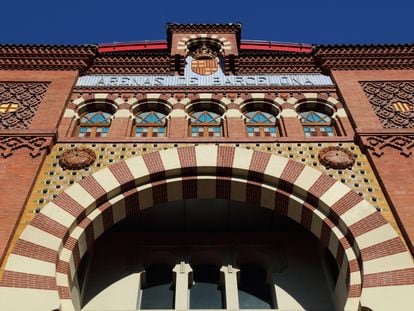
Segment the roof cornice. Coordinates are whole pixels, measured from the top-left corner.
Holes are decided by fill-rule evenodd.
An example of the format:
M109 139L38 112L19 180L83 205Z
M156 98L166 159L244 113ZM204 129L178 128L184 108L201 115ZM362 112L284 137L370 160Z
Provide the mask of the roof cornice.
M0 69L5 70L77 70L81 72L85 71L92 63L98 51L96 45L0 45Z
M167 23L167 35L173 32L186 33L233 33L240 34L242 28L240 23L216 24L189 24Z
M316 61L325 71L334 70L399 70L414 69L414 44L392 44L386 45L323 45L315 46L313 53Z

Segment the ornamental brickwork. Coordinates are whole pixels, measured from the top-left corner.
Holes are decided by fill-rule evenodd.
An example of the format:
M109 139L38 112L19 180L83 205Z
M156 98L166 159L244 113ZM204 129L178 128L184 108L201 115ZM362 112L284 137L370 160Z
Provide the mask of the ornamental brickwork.
M375 112L384 128L414 128L414 81L393 82L389 81L390 82L362 82L361 85L374 109Z
M168 52L161 51L163 52L155 52L145 53L135 52L113 53L101 54L96 57L93 63L87 71L86 74L167 74L171 73L170 66L171 58Z
M267 52L243 51L239 54L238 63L238 74L250 74L255 73L259 74L268 73L320 73L321 69L317 66L313 55L308 53L298 53L294 54L285 52Z
M32 137L18 136L20 137L12 136L4 136L0 138L0 153L1 157L6 158L11 157L16 150L24 149L27 150L32 158L38 157L42 154L42 150L48 150L51 142L50 139L42 137Z
M383 69L388 70L405 70L414 69L414 46L409 44L404 45L355 45L351 46L343 45L325 45L315 47L314 56L317 63L326 71L331 70L379 70Z
M29 126L47 90L49 83L0 83L0 105L4 106L9 105L16 105L16 108L11 111L6 108L0 113L0 129L24 129Z
M91 64L96 54L96 47L91 45L74 46L54 45L0 45L0 68L3 70L78 70L82 72L86 70Z

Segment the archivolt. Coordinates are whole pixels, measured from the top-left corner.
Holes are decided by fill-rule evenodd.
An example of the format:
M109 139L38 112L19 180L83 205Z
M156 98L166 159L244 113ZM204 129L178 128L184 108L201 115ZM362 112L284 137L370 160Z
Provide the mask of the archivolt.
M32 310L36 310L36 300L43 300L51 309L74 310L70 292L75 273L82 256L98 237L115 223L146 208L171 201L194 198L220 198L250 203L272 209L297 221L319 238L329 249L336 259L341 270L341 278L345 294L337 309L357 310L361 306L372 307L383 290L390 291L383 286L389 284L404 286L407 279L413 279L414 273L411 257L393 229L375 208L350 189L321 172L297 162L267 153L232 147L207 145L196 147L186 147L151 153L126 160L105 168L67 189L43 209L27 227L16 244L8 261L1 283L0 296L7 300L6 292L12 287L20 287L20 295L25 295L27 288L37 288L37 295L30 295ZM17 306L21 301L8 302ZM56 295L41 295L47 291ZM44 266L39 271L39 261Z

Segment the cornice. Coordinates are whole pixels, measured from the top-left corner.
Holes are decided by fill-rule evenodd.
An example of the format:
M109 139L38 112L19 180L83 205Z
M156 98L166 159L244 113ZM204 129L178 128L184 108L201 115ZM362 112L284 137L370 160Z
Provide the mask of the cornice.
M391 44L389 45L322 45L314 47L314 56L317 63L324 71L335 70L401 70L414 69L414 44Z
M205 23L201 24L187 24L167 23L167 35L169 35L173 32L186 33L235 33L239 34L242 28L240 23L217 24L209 24Z
M169 51L149 52L122 52L99 54L95 59L93 63L88 70L86 74L166 74L170 73L171 58Z
M97 52L97 46L91 45L0 45L0 69L5 70L78 70L81 72L85 71L91 64Z
M255 72L255 68L261 68L261 73L288 72L328 72L332 70L399 70L414 69L414 44L392 44L388 45L318 45L313 47L313 53L270 51L258 51L241 50L238 60L238 65L241 72L251 73ZM137 73L148 74L165 73L171 71L171 59L168 50L153 51L155 50L108 52L102 55L98 51L97 45L8 45L0 45L0 70L78 70L81 74L88 71L95 73ZM168 32L177 31L200 33L208 31L210 33L227 31L240 32L241 28L240 24L169 24L167 28Z
M308 53L286 52L255 51L254 51L241 51L238 58L238 74L242 74L246 73L250 74L255 73L298 73L305 72L320 73L321 69L317 65L315 61L314 56Z
M143 93L147 92L154 93L228 93L226 92L235 93L243 93L265 92L276 93L274 92L283 93L310 93L317 92L315 93L325 92L329 93L336 92L336 86L313 86L290 86L292 87L285 86L281 87L275 86L253 86L249 87L243 86L202 86L196 87L184 86L180 87L176 86L172 87L168 86L164 87L133 87L135 86L127 87L124 86L120 87L75 87L74 92L79 92L83 93L92 92L114 92L115 89L118 92L134 92Z

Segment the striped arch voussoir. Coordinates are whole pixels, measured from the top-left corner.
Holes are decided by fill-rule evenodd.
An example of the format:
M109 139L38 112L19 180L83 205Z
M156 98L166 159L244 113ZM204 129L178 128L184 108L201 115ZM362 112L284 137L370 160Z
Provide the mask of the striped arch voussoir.
M72 100L72 102L70 106L73 110L77 111L83 107L89 104L96 102L104 102L114 106L115 110L121 105L124 103L124 100L121 98L108 93L92 93L90 94L86 94L76 99Z
M325 94L315 93L302 93L288 99L288 101L286 101L296 109L302 104L309 103L317 103L328 106L330 111L331 110L336 111L337 109L342 108L342 104L336 99L333 97L329 96Z
M296 221L313 233L331 252L338 263L346 294L343 303L345 309L356 310L362 305L371 305L370 293L377 295L389 284L407 288L414 283L414 270L411 258L395 231L371 205L347 187L319 171L294 161L263 152L225 146L206 146L175 148L134 157L102 169L66 190L44 208L25 229L9 257L0 286L0 298L3 291L19 288L22 296L25 290L34 288L40 292L47 290L56 293L57 300L51 298L50 304L65 310L72 310L70 295L76 270L83 255L98 237L114 224L125 218L151 206L177 200L196 198L221 198L256 204L271 209ZM40 293L37 299L45 298Z
M207 44L210 42L214 42L219 43L220 47L221 47L220 51L224 54L226 54L222 52L224 52L231 49L231 43L227 38L223 37L219 37L218 35L212 34L191 34L190 36L184 37L179 40L177 44L177 48L178 50L182 50L186 53L189 51L188 46L190 43L193 44L196 42L201 44L205 43Z

